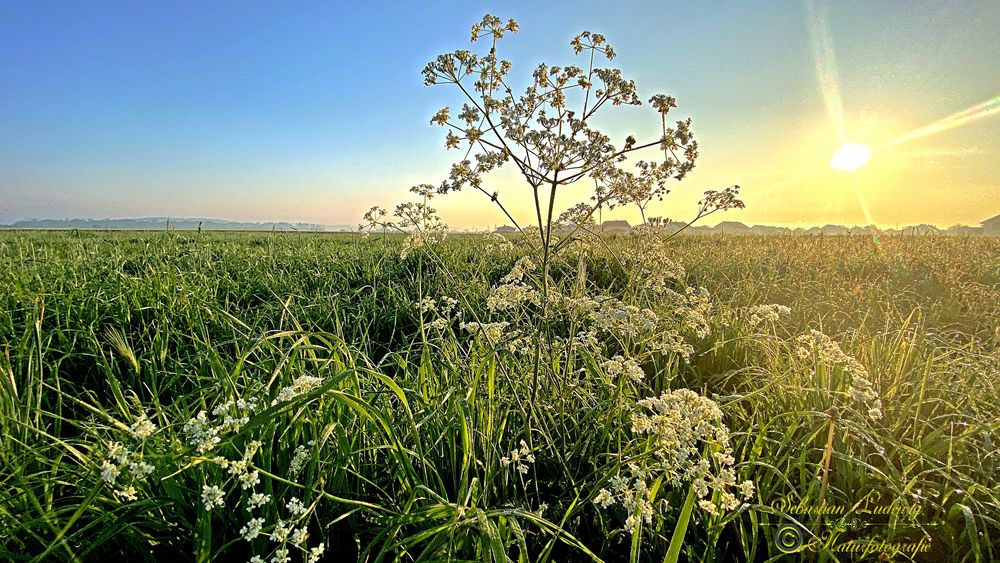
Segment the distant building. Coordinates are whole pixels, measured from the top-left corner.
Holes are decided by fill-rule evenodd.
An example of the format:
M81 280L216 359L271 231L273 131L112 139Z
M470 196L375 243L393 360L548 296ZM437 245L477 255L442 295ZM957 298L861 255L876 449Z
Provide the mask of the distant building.
M663 232L670 233L676 233L686 229L688 224L683 221L672 221L668 219L659 227Z
M724 221L715 226L715 230L722 233L736 233L745 234L750 232L750 228L746 225L740 222L732 221Z
M924 235L935 234L940 233L940 229L932 225L926 224L922 224L911 227L907 229L913 234L918 235Z
M983 227L979 227L957 224L950 227L942 233L953 236L975 236L982 235L984 231Z
M981 222L982 230L983 234L991 236L1000 236L1000 215L998 215Z
M621 220L604 221L601 226L601 231L605 233L629 233L631 230L631 226L627 221Z
M780 235L786 233L788 229L780 227L771 226L765 225L756 225L750 228L750 233L758 235Z
M515 227L504 225L495 229L494 233L501 234L513 234L517 232L517 230Z
M856 235L861 234L874 235L878 235L880 231L877 226L873 225L867 225L865 226L857 226L849 228L849 233Z

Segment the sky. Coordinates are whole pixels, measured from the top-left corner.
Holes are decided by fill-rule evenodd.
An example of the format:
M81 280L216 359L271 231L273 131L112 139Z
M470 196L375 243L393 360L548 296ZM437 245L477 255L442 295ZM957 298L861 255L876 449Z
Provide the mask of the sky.
M512 78L522 84L536 64L585 64L574 56L568 42L583 29L605 34L619 55L610 63L636 82L641 98L664 92L677 98L676 118L690 117L701 148L697 168L646 214L679 219L692 217L701 192L739 183L747 207L718 218L756 224L799 226L829 224L976 224L1000 211L1000 1L633 2L291 2L231 1L65 2L0 0L0 223L29 218L87 218L165 216L356 225L368 207L408 200L410 185L443 181L459 153L444 149L443 130L428 123L440 106L461 106L460 94L447 86L424 87L420 70L438 54L469 47L469 28L487 12L519 21L521 30L500 42L501 55L513 62ZM455 228L488 227L506 222L483 194L462 192L433 200L445 220ZM659 116L648 105L638 108L611 108L597 122L614 137L658 138ZM486 180L517 217L532 215L528 188L513 172L503 171ZM853 172L834 170L827 163L844 141L876 147L867 166ZM566 207L589 198L588 188L573 186L560 192L558 202ZM638 221L638 212L623 210L604 217ZM984 103L958 119L939 120Z

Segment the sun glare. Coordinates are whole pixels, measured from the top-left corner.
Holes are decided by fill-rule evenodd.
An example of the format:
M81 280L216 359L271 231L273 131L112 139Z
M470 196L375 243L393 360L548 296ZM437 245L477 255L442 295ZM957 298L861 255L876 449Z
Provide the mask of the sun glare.
M873 151L871 147L856 143L844 143L834 154L831 159L829 164L831 168L844 171L855 171L861 168L867 164Z

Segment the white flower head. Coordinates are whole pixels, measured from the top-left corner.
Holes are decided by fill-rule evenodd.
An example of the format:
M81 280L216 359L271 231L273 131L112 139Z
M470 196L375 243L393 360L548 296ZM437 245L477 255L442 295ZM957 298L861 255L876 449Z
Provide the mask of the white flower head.
M224 492L217 486L212 486L204 485L202 491L202 501L206 510L210 511L216 507L222 507L224 503Z
M115 482L120 472L118 467L107 460L104 460L101 465L101 479L110 485L114 485Z
M263 528L264 522L264 518L252 518L241 528L240 533L243 538L248 541L251 541L260 535Z
M140 440L144 440L153 434L156 430L156 426L143 414L131 427L131 431L136 438Z

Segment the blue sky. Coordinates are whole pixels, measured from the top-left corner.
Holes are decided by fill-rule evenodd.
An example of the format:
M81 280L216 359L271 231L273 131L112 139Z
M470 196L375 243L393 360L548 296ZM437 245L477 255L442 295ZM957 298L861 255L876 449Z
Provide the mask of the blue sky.
M0 222L30 217L204 216L246 220L288 220L354 224L371 204L390 204L405 197L410 184L441 181L455 155L444 150L440 130L427 124L436 109L460 101L445 87L424 88L419 70L438 53L468 47L468 28L486 12L519 20L522 32L503 40L503 55L515 62L513 76L526 76L537 62L575 63L567 42L583 28L605 33L621 55L613 62L637 82L644 98L661 90L678 97L678 116L691 115L703 151L697 172L676 188L662 214L683 217L702 190L740 182L749 207L730 219L787 224L865 222L852 191L837 187L846 179L818 170L784 189L785 178L803 174L802 162L826 158L829 125L815 73L805 7L801 2L344 3L334 2L39 2L0 3ZM1000 2L835 2L825 7L847 121L900 134L1000 94ZM869 176L863 185L876 222L974 222L1000 211L1000 118L995 116L915 142L892 156L893 165ZM462 193L439 205L449 222L462 227L499 222L485 199ZM626 134L657 123L651 109L615 113L604 121L611 132ZM518 198L516 179L502 174L496 184Z

